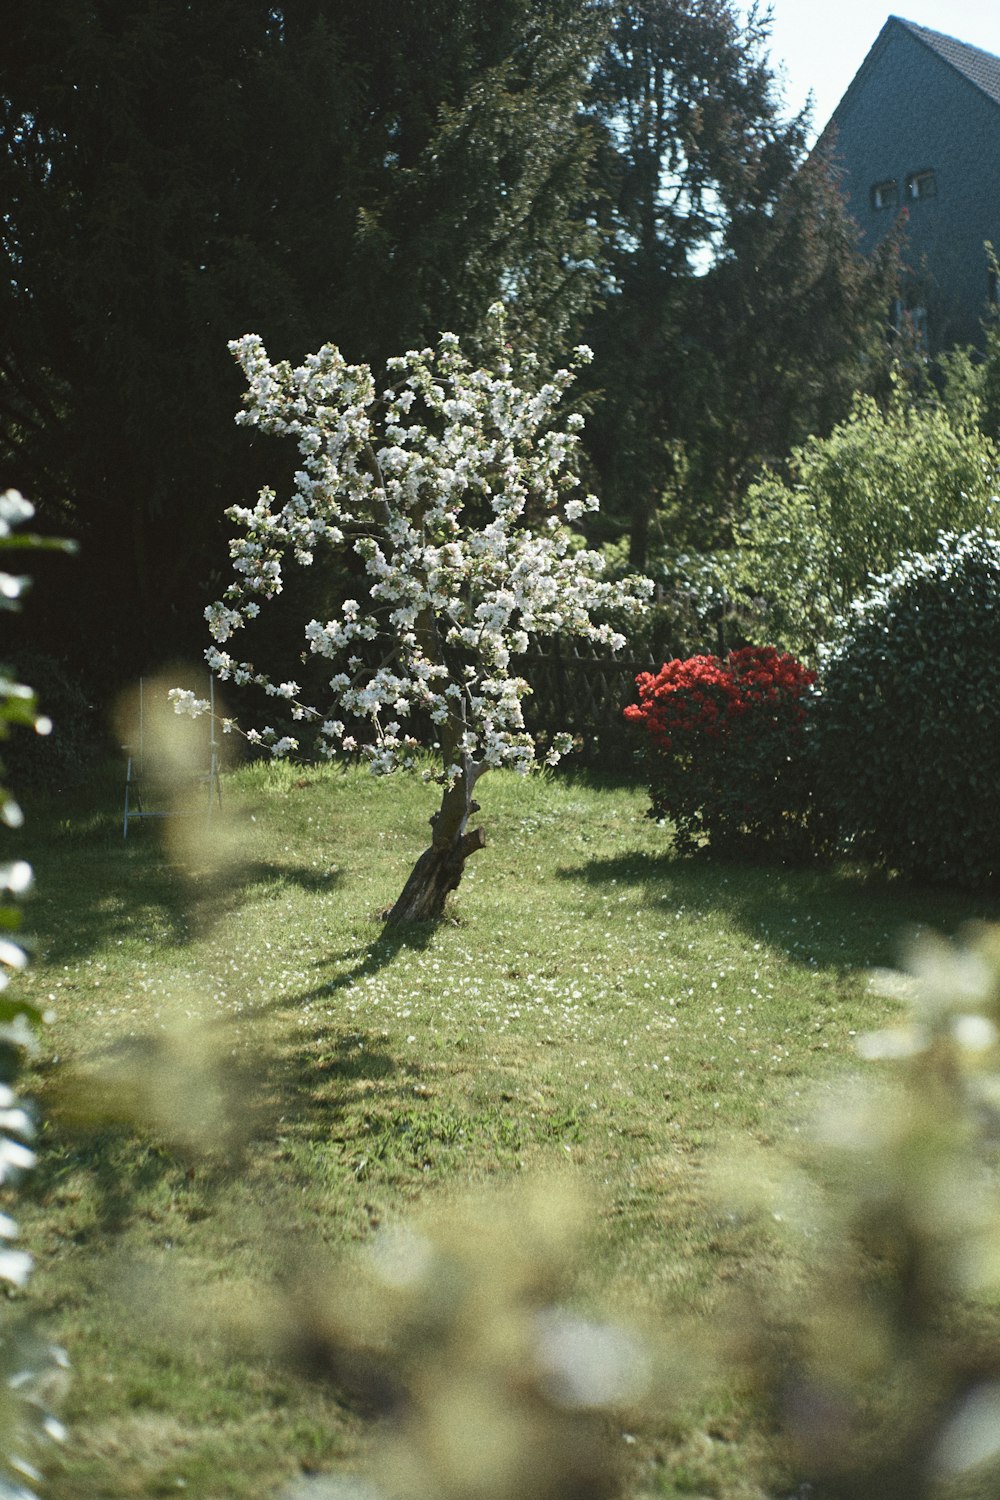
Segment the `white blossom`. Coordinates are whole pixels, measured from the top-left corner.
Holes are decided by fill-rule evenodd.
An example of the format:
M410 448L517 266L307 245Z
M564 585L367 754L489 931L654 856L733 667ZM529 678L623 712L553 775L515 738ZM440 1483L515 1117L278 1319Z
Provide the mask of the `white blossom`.
M223 598L205 611L215 643L208 654L214 671L291 703L293 719L314 724L325 753L362 749L373 771L383 773L412 762L416 741L398 722L417 710L433 724L446 782L464 774L468 764L529 769L536 751L524 728L522 701L530 687L510 663L527 651L530 637L566 631L586 639L620 645L621 637L594 617L606 605L639 610L645 584L606 584L599 555L580 548L567 527L597 505L592 495L565 497L578 484L573 468L582 419L558 411L573 377L567 369L536 385L530 360L519 384L506 356L491 369L471 367L454 335L445 334L437 344L388 361L388 379L378 385L365 365L350 365L333 345L326 345L296 367L271 361L259 337L249 334L230 345L247 381L240 423L295 441L302 459L286 502L265 487L252 505L232 507L234 580ZM286 558L307 566L323 547L351 548L364 594L343 600L326 621L310 620L303 629L306 653L337 665L328 680L329 700L345 717L371 725L367 744L344 732L344 720L303 701L298 681L276 681L218 648L260 614L263 601L281 592ZM268 727L247 737L279 756L299 748L299 741ZM545 759L553 764L570 746L569 736L553 736ZM172 694L178 712L201 711L198 699ZM452 651L463 654L456 673L446 665Z
M191 691L177 688L173 688L168 691L168 699L173 705L175 713L196 718L210 711L210 702L206 699L200 699Z

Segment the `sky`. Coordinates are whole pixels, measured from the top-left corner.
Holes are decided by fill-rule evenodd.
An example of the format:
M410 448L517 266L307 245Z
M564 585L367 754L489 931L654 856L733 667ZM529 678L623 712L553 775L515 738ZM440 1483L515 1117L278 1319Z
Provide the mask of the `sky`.
M801 107L811 89L814 96L814 124L816 132L825 125L890 14L923 25L1000 56L1000 0L770 0L773 16L771 64L784 69L786 102L793 110Z

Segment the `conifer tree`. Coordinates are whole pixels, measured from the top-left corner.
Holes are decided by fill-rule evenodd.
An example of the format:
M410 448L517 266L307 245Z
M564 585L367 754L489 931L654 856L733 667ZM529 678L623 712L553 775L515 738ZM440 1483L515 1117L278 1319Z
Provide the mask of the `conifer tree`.
M806 155L808 115L787 116L767 53L771 17L760 5L744 14L732 0L608 0L611 40L595 80L595 112L604 129L603 179L608 197L612 271L609 296L587 335L596 352L594 376L601 392L587 432L606 507L629 532L631 563L645 567L666 493L679 494L679 515L670 522L674 541L709 546L740 485L764 458L783 457L797 437L842 417L880 342L892 281L891 252L872 263L863 259L834 176L824 159Z
M225 557L219 520L227 505L259 484L258 453L238 440L231 423L239 392L227 354L228 339L248 326L295 354L331 337L354 358L380 363L395 349L422 344L444 325L473 338L498 294L512 303L511 338L535 346L552 367L589 302L598 261L594 230L580 210L593 126L578 111L601 17L592 8L561 0L539 6L531 0L363 0L204 0L52 0L35 7L3 1L4 62L0 67L0 244L6 270L0 286L0 318L7 333L0 361L0 461L7 480L38 496L41 517L84 542L86 583L71 580L47 621L54 640L76 640L82 656L119 654L119 674L193 643L184 633ZM113 598L117 630L112 644L88 601Z

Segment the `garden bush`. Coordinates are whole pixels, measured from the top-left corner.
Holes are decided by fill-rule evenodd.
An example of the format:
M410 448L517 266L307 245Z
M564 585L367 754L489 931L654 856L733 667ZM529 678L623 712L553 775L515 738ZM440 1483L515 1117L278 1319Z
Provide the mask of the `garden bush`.
M669 819L674 825L676 847L687 853L705 842L718 852L760 855L768 852L799 853L810 844L811 780L803 745L803 724L815 673L772 647L748 647L729 652L724 659L709 654L668 662L656 673L641 673L637 679L639 702L624 709L627 720L645 731L645 753L652 803L650 815Z
M1000 873L1000 540L976 533L943 535L933 553L911 555L870 587L842 622L840 639L826 654L822 675L823 692L811 725L824 782L824 795L851 847L913 877L952 881L970 889L990 885Z
M997 530L997 495L1000 484L1000 453L988 437L937 402L913 407L898 397L886 412L867 396L858 400L849 418L825 438L812 437L790 456L791 482L769 473L750 488L734 551L716 556L716 586L757 617L757 636L814 661L819 645L831 640L837 619L875 576L888 572L907 553L932 549L941 531Z

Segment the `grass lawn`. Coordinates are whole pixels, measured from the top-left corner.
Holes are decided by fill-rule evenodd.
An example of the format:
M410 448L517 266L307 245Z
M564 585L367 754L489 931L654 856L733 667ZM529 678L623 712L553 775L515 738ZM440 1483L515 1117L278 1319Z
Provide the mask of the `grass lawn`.
M667 831L645 819L642 790L575 777L491 775L480 786L489 847L472 861L448 923L404 937L384 935L377 914L394 899L423 844L434 794L414 777L377 782L363 773L258 765L225 783L226 858L160 839L174 824L136 826L123 844L117 780L70 799L26 799L27 824L15 843L35 864L37 889L26 918L37 950L23 987L56 1013L28 1081L43 1118L39 1165L14 1203L37 1266L25 1297L71 1354L74 1375L63 1410L71 1437L48 1465L51 1500L165 1495L276 1497L296 1475L362 1468L372 1425L361 1402L335 1397L328 1382L281 1359L260 1334L271 1299L318 1256L357 1255L380 1231L431 1211L454 1214L464 1194L557 1171L586 1193L588 1229L570 1286L579 1305L623 1308L649 1328L681 1314L709 1326L732 1286L774 1253L714 1200L706 1179L719 1154L774 1147L809 1091L856 1064L853 1036L882 1022L891 1004L868 993L867 970L896 963L905 931L920 923L954 934L968 918L996 915L991 905L856 872L746 868L672 858ZM763 1441L748 1403L719 1389L667 1403L627 1435L633 1495L751 1497L770 1492ZM147 1131L126 1123L143 1088ZM155 1052L168 1067L143 1068Z

